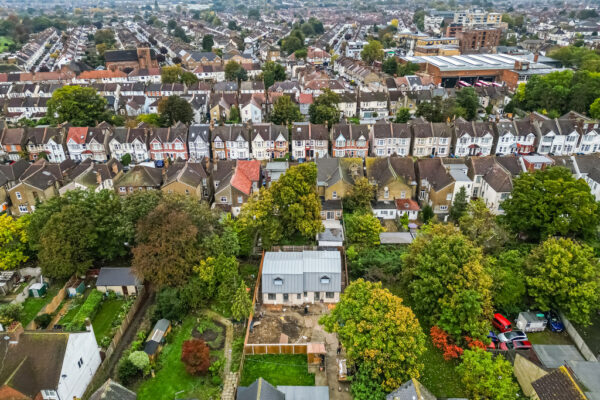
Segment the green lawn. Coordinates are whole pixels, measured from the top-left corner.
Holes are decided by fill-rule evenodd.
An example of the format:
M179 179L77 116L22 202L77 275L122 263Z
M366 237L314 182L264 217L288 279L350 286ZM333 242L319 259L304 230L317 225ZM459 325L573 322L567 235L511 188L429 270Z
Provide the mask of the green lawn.
M5 36L0 36L0 52L4 52L8 51L9 44L10 45L14 43L14 42L12 39Z
M261 377L270 383L275 386L281 385L302 386L312 386L316 383L314 374L308 373L308 368L306 355L259 355L257 356L246 356L241 379L240 386L248 386L257 379Z
M109 299L104 301L92 321L92 327L93 327L97 343L100 344L104 337L110 336L113 321L118 315L121 308L126 301L120 297L115 299Z
M83 296L81 297L75 298L71 300L70 301L69 308L66 314L59 320L58 324L63 326L68 323L72 320L79 310L84 301L85 300Z
M457 375L455 369L459 364L456 360L452 361L445 361L440 350L434 347L429 336L427 336L426 343L426 351L420 361L424 363L424 369L419 381L437 397L444 398L457 398L466 397L465 389Z
M570 338L566 331L559 333L552 332L548 329L541 332L533 332L527 333L527 337L532 344L541 344L564 345L572 345L573 343Z
M23 327L26 327L35 317L45 305L49 303L52 299L58 292L64 283L62 284L55 284L49 288L45 296L40 298L28 297L23 304L23 314L21 320Z
M182 343L190 338L192 330L196 323L196 316L188 316L184 320L182 325L173 329L170 335L172 335L171 342L164 347L159 357L160 370L156 372L156 376L145 381L140 385L137 391L138 400L171 400L175 398L197 398L201 400L216 399L220 397L220 388L212 384L210 375L197 377L188 374L185 369L184 365L181 361L181 351Z

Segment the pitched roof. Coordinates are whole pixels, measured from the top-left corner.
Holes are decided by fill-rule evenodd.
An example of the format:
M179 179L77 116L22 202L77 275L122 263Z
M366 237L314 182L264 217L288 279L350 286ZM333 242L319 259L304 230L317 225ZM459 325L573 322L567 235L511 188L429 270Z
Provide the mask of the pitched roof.
M417 379L413 378L403 384L397 389L390 393L386 396L386 400L436 400L436 397L430 393L428 389L420 383Z
M164 185L167 185L174 182L179 182L194 188L202 185L204 181L208 176L204 168L204 163L184 162L177 162L167 167Z
M90 396L89 400L137 400L137 395L133 392L116 382L109 378L103 385Z
M420 179L426 179L435 191L439 191L454 182L454 180L446 170L442 164L442 160L438 158L431 158L427 159L423 159L419 160L417 165Z
M562 366L557 369L537 380L532 382L532 386L540 400L561 400L565 399L574 400L586 400L587 398L583 393L569 372L566 367Z
M115 267L104 267L101 268L96 282L96 286L135 286L140 284L140 280L134 275L131 268Z
M252 184L259 181L261 172L260 173L261 163L257 160L238 160L233 177L231 179L231 185L240 191L250 196L252 189Z
M379 185L385 185L394 180L400 179L409 185L416 181L413 159L394 155L393 156L378 158L370 157L365 160L368 180L372 183Z
M329 134L328 130L327 125L323 124L315 124L304 122L294 123L292 129L292 140L329 140Z
M140 165L136 165L130 170L119 178L114 184L115 187L158 187L161 185L162 177L162 173L161 169L144 166Z
M285 395L279 391L273 386L262 378L258 378L257 380L253 382L250 386L246 387L238 387L236 398L236 400L285 400Z
M70 127L68 131L67 138L67 143L71 140L78 144L85 144L88 131L89 128L85 127Z

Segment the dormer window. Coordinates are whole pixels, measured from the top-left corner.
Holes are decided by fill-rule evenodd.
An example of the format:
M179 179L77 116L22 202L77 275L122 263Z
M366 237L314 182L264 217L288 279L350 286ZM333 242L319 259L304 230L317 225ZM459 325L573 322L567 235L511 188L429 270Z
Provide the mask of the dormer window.
M331 278L325 275L323 276L321 276L320 280L321 284L329 284L331 280L329 279Z
M273 284L276 286L282 286L283 284L283 279L278 277L273 280Z

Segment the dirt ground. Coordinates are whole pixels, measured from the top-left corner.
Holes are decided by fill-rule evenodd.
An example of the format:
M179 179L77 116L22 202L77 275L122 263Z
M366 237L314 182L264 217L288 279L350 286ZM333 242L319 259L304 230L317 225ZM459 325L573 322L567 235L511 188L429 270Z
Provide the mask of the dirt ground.
M253 328L248 339L248 343L256 344L261 343L265 344L270 343L280 343L280 338L282 333L288 336L288 343L306 343L311 341L312 337L312 321L306 318L303 310L286 308L285 311L275 311L267 309L263 307L255 314Z

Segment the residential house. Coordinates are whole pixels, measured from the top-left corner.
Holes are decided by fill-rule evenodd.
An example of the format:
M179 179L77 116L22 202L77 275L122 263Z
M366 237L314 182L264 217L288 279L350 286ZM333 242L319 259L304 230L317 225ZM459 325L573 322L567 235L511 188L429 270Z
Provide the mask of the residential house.
M442 161L443 164L454 181L454 189L452 195L453 200L459 192L464 189L467 199L472 196L473 187L473 183L472 179L468 175L468 166L465 164L464 159L456 158L443 158Z
M66 171L74 166L73 162L68 160L58 164L50 163L43 159L40 159L32 164L24 171L15 185L8 190L11 205L10 210L12 215L23 215L34 211L37 204L59 195L59 188L63 182L64 175Z
M385 201L391 201L397 199L406 199L415 197L417 185L413 159L400 157L394 156L375 158L370 157L365 160L367 178L372 185L376 186L376 200L380 202Z
M342 290L342 263L340 251L321 250L319 251L282 252L265 252L262 260L261 293L263 304L282 305L286 306L317 302L332 303L337 303Z
M421 159L417 161L416 169L418 180L418 198L422 206L426 204L432 207L435 214L447 214L453 202L454 184L454 180L444 166L440 158L429 158L425 159Z
M361 119L374 119L386 117L389 113L388 108L388 98L387 93L382 91L372 92L367 92L361 91L359 94L359 114Z
M65 184L59 190L60 196L68 191L77 189L86 190L90 190L98 192L104 189L109 190L114 190L113 182L123 174L123 166L117 159L112 158L106 163L94 163L89 157L65 173Z
M514 121L513 123L516 130L516 152L519 154L528 154L534 152L537 147L536 142L539 134L537 129L534 123L529 120L526 119L522 120Z
M210 125L206 124L194 124L189 127L188 136L188 140L189 158L194 161L198 161L204 158L210 158Z
M233 160L242 159L248 159L250 156L250 142L248 129L242 125L225 125L214 127L211 138L213 154L213 160L218 160L229 159Z
M261 123L263 119L263 112L261 103L258 96L251 95L247 96L246 95L244 100L240 99L240 112L242 123L251 122L255 124Z
M5 332L7 339L0 342L0 351L3 355L3 367L0 371L0 378L4 385L2 390L6 393L5 388L10 388L10 399L67 399L82 398L87 387L91 382L101 363L99 348L91 324L88 324L85 331L79 332L47 331L42 330L30 331L25 331L19 326L16 331Z
M91 395L89 399L92 400L137 400L137 394L118 383L109 378L106 382Z
M495 125L497 132L498 137L498 141L495 153L500 156L504 155L513 154L517 152L517 141L518 135L516 126L513 121L498 121Z
M412 142L412 155L418 157L426 157L433 156L446 157L450 155L450 149L452 138L452 132L449 126L445 123L433 123L422 120L417 120L411 124L414 136Z
M114 186L117 193L122 196L133 193L135 191L159 190L162 184L162 169L140 165L136 165L124 174L119 177L114 183Z
M271 183L278 181L281 176L286 173L289 168L289 163L286 161L268 161L264 171L264 177L265 181L264 182L266 187L270 187Z
M22 159L13 163L7 164L0 164L0 212L8 211L9 201L9 190L19 182L19 179L29 166L28 162Z
M27 127L25 131L25 140L24 147L28 155L28 159L31 161L37 160L41 153L45 153L45 147L44 138L47 127Z
M437 398L423 385L414 377L403 384L397 389L386 395L386 400L437 400Z
M264 94L265 92L265 87L264 83L261 79L260 81L245 81L241 82L240 87L240 93L243 94L255 94L253 93Z
M417 221L419 213L421 209L418 203L412 199L407 198L403 199L395 199L396 211L396 217L400 218L407 214L409 221Z
M5 154L7 154L8 160L15 161L20 159L24 153L25 149L25 142L27 138L26 135L25 128L6 128L2 132L2 137L1 135L0 143Z
M238 387L237 391L236 400L294 400L298 399L329 400L329 390L327 386L277 386L276 388L262 378L259 378L250 385L246 387L242 386Z
M459 157L472 156L484 156L491 155L494 143L494 132L492 124L487 122L472 122L459 118L454 123L454 128L455 134L453 142L454 154Z
M70 159L76 161L80 161L86 158L91 158L91 152L87 150L86 140L87 138L89 128L85 127L69 127L66 139L66 143Z
M570 120L564 119L557 119L556 121L559 127L560 132L564 139L564 146L561 152L557 152L556 155L570 155L575 154L579 145L581 137L582 131L582 125L577 123L577 121Z
M213 165L213 182L215 189L215 202L212 207L219 207L231 212L233 216L237 216L241 209L242 205L246 203L251 194L258 191L261 185L262 178L260 161L256 160L228 160L224 161L216 161Z
M412 132L410 124L388 123L383 120L380 120L371 126L371 155L380 157L392 155L408 156L410 153Z
M90 156L92 160L100 162L108 161L108 144L113 128L104 123L97 126L98 127L89 128L86 137L86 149L82 154L86 154L85 158Z
M161 191L169 193L176 193L194 197L199 200L209 201L211 197L212 191L208 174L206 170L206 165L209 159L201 159L200 162L177 162L171 165L166 168L163 185Z
M369 125L361 125L349 124L344 122L333 125L331 133L332 151L334 157L359 157L363 158L368 155L369 145Z
M213 52L193 51L188 53L183 57L183 61L185 65L188 70L193 70L197 68L202 65L221 65L222 61L220 57Z
M487 157L474 157L468 160L469 166L469 174L474 183L473 196L481 198L493 214L503 214L501 203L509 197L512 190L512 177L510 172L501 165L503 164L498 163L496 157L491 156Z
M148 141L149 145L150 157L153 160L163 160L167 159L174 160L187 160L188 158L187 141L188 129L186 125L180 122L175 125L167 128L152 128L149 135Z
M46 127L44 135L44 151L46 154L49 161L52 162L59 163L65 161L67 158L67 150L65 145L66 137L66 132L64 127L59 126L55 128L53 127Z
M317 172L317 187L318 193L325 201L342 199L349 193L357 179L364 176L362 159L358 158L316 158Z
M286 126L279 125L275 125L271 123L265 124L253 124L250 128L250 132L252 143L252 158L259 160L267 160L284 157L289 153L288 130Z
M571 156L572 160L576 167L575 177L579 179L581 178L585 180L588 184L592 193L595 197L596 201L600 201L600 158L598 154L591 154L587 155L581 155Z
M300 93L298 96L298 104L301 114L308 117L309 113L310 105L313 104L314 99L312 94L308 93ZM342 115L345 115L343 111L342 110ZM340 105L340 103L338 103L338 108ZM356 103L355 106L354 111L356 108Z
M537 153L544 155L565 155L570 154L565 151L567 137L561 133L557 120L553 119L540 120L534 122L539 130L539 139ZM574 132L570 144L572 146L577 143L576 139L576 135ZM574 138L576 142L572 142Z
M352 118L356 117L357 113L358 104L357 99L357 93L345 91L339 94L340 100L338 103L338 108L340 111L340 118Z
M214 122L221 121L228 121L230 117L231 109L233 106L238 107L237 94L233 93L222 93L211 96L210 100L210 120Z
M580 142L576 153L590 154L600 152L600 124L596 121L593 122L589 122L581 123L582 128L581 129L582 133Z
M114 133L107 144L112 158L119 160L122 160L125 154L129 154L133 163L139 163L150 159L150 155L147 144L147 130L143 128L134 128L116 127Z
M326 157L329 151L329 134L327 125L320 125L307 122L295 122L292 127L292 133L291 137L292 145L292 157L296 160L311 160Z

